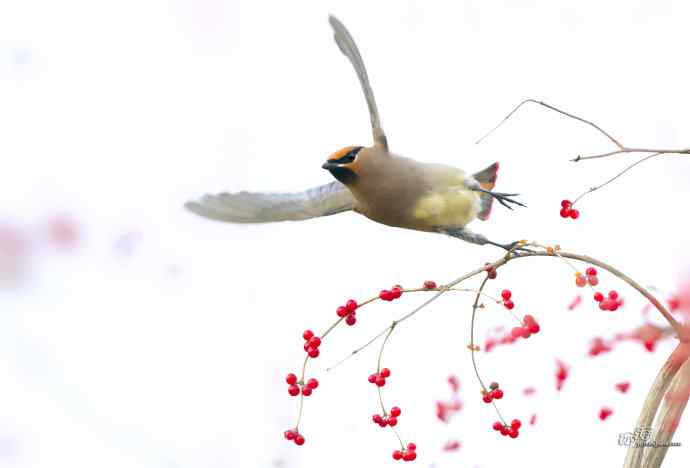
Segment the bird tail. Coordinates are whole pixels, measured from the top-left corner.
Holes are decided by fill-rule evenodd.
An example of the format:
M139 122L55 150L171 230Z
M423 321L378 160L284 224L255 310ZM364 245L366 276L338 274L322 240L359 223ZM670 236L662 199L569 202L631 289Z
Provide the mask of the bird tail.
M496 162L488 167L478 172L473 175L474 179L479 183L482 189L490 191L494 188L496 182L498 169L500 163ZM490 194L484 193L479 193L480 203L480 210L477 216L482 220L487 220L490 215L492 207L493 198Z

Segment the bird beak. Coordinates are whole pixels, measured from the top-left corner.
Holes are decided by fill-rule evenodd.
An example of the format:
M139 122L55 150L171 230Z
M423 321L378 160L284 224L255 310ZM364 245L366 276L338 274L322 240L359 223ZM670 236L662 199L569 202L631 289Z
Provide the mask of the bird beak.
M329 171L338 167L340 166L338 164L327 161L321 167L324 169L329 170Z

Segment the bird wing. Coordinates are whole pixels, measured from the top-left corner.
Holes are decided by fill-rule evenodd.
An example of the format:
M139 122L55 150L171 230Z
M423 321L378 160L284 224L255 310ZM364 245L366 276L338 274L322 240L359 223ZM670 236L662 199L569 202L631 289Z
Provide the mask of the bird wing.
M220 221L239 223L262 223L282 221L294 221L326 216L346 211L352 210L354 205L354 198L348 189L339 182L335 181L328 184L312 188L302 192L287 193L265 192L248 192L209 194L203 196L200 200L187 202L184 206L197 215Z
M351 62L356 72L366 99L369 110L374 139L376 143L388 149L387 140L385 133L382 128L375 98L369 81L367 72L359 51L355 42L348 30L336 17L329 15L329 22L334 31L334 38L340 50Z

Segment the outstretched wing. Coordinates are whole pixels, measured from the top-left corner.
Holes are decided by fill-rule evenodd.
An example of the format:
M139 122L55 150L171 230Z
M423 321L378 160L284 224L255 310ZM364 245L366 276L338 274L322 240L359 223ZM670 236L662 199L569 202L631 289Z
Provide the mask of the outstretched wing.
M237 223L262 223L284 221L294 221L326 216L354 209L354 199L349 190L339 182L335 181L328 184L312 188L303 192L287 193L255 192L248 192L209 194L203 196L200 200L187 202L184 206L194 213L214 220Z
M374 96L363 61L355 42L351 35L344 25L335 17L331 15L329 15L329 21L334 31L334 38L341 52L349 59L353 66L358 77L366 99L369 110L374 139L375 143L383 146L387 149L387 140L384 132L382 128L376 102Z

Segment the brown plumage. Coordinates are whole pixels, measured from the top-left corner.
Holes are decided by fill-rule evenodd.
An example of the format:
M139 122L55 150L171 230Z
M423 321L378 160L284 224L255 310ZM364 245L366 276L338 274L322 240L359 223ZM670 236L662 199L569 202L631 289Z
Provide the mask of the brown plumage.
M361 56L353 39L342 23L331 15L329 19L337 45L352 64L357 74L369 109L374 143L371 147L348 146L330 155L322 167L330 172L337 181L299 193L259 193L243 192L232 194L205 195L200 201L187 203L185 207L198 214L212 219L240 223L256 223L315 218L352 210L385 225L422 231L445 233L473 243L497 245L507 249L512 248L514 244L498 244L468 230L465 226L476 218L488 220L494 198L510 209L508 203L523 205L510 197L516 195L493 192L499 165L495 163L474 175L469 175L460 169L452 166L419 162L390 152L386 135L382 128L377 106Z

